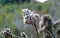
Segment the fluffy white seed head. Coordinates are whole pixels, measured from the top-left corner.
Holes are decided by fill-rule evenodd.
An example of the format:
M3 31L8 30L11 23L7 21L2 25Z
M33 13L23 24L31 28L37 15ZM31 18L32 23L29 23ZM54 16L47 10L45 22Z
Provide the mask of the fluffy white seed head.
M3 34L6 34L4 33L10 34L11 32L12 31L8 28L4 28L4 30L0 32Z
M28 15L31 13L31 10L26 9L22 9L23 14L22 12L23 16Z

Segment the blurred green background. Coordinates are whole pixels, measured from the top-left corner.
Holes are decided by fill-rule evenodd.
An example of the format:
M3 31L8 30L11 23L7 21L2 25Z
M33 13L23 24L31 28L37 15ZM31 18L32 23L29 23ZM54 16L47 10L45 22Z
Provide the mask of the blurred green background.
M41 15L46 14L50 14L53 18L53 20L56 20L60 18L60 12L59 14L60 10L60 0L49 0L43 3L38 2L34 0L0 0L0 31L4 28L10 28L13 32L15 34L19 36L20 34L19 33L24 31L25 32L23 21L22 18L23 20L22 15L22 11L20 11L24 8L27 8L31 10L33 10L37 12ZM0 37L1 38L2 38L1 34ZM59 29L59 27L56 28Z

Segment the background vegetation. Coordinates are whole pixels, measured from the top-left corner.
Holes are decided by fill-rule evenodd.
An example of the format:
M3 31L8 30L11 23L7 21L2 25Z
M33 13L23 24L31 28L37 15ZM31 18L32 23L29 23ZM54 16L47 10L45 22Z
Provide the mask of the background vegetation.
M0 32L3 28L11 28L12 31L13 31L13 33L19 36L20 34L19 33L23 31L26 31L24 30L24 25L22 20L22 11L21 11L23 8L28 8L35 11L38 12L39 14L42 15L42 14L47 14L47 13L50 14L52 17L55 17L52 19L57 20L60 17L60 13L59 12L60 12L60 3L59 3L60 2L59 0L50 0L43 3L40 3L34 0L0 0ZM0 38L2 38L2 36L0 35ZM55 19L56 18L56 19Z

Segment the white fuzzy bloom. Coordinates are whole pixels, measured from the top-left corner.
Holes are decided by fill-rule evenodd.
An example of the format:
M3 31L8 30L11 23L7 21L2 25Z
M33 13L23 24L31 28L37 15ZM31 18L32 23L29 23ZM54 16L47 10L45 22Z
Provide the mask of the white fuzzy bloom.
M25 12L29 9L22 9L22 12Z
M54 23L54 21L52 20L50 15L46 14L42 16L41 16L39 24L39 28L40 27L38 31L39 32L45 29L49 23L48 22L52 23L50 24L52 25L50 25L53 30L55 28L52 28ZM45 26L44 22L44 18L46 21L45 23L47 24ZM51 21L48 21L49 20ZM43 26L43 27L42 28L42 26Z
M6 32L8 34L12 33L10 32L12 31L8 28L4 28L4 30L0 32L3 34Z
M23 37L28 38L28 37L25 32L21 32L21 37Z
M22 9L23 14L22 12L23 16L28 15L31 13L31 10L26 9Z

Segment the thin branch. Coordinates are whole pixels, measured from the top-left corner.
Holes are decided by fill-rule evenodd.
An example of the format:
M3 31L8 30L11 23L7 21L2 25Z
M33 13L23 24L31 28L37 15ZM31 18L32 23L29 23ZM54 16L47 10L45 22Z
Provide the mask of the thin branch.
M56 28L56 26L60 24L60 19L54 22L54 26L52 27Z
M34 22L34 26L37 34L37 38L39 38L39 36L36 24Z

